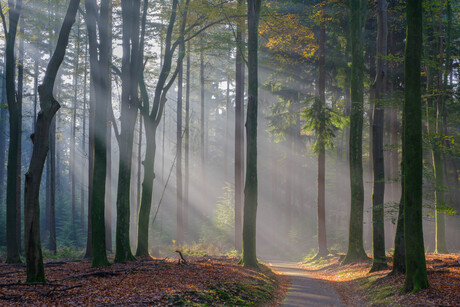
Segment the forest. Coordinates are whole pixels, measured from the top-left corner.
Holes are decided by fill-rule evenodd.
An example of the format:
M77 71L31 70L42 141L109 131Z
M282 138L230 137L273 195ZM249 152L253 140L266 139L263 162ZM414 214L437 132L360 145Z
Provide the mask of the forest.
M460 4L452 0L246 0L0 0L0 305L43 305L236 306L289 306L460 305Z

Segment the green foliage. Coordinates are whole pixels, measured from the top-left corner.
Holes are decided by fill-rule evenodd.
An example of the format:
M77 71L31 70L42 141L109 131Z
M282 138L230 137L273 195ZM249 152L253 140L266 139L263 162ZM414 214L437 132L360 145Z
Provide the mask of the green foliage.
M69 247L65 247L58 249L56 254L55 254L51 251L47 249L43 249L42 251L44 259L58 259L73 260L77 260L83 258L85 250L77 250L74 246L67 246Z
M319 153L323 149L333 148L333 140L335 137L337 131L345 126L347 122L345 118L331 108L322 104L319 97L313 97L311 106L305 108L302 113L303 118L305 119L307 123L303 128L303 131L307 132L312 131L316 134L316 140L313 147L312 147L315 153ZM309 104L309 99L304 103Z
M213 245L222 252L230 250L233 246L234 228L234 190L230 183L227 182L223 188L223 194L219 197L216 206L215 215L210 225L203 226L200 237L200 243L204 244L205 243Z

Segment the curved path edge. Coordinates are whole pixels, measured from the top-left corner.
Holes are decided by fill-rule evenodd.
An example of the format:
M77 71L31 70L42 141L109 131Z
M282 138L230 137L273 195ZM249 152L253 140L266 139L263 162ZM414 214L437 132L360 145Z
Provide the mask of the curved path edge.
M341 300L340 296L333 286L325 281L314 278L311 274L301 268L300 265L294 262L290 262L274 260L263 261L276 271L282 273L290 279L291 285L288 290L288 292L282 304L283 307L330 306L346 306Z

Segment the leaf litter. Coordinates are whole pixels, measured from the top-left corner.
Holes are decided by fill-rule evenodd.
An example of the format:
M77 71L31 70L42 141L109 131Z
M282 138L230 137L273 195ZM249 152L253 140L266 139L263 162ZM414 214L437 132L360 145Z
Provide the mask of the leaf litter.
M25 306L23 305L46 306L64 305L69 306L216 306L238 306L277 305L287 291L286 280L263 265L257 270L244 268L237 264L237 259L229 257L205 257L187 258L187 265L178 264L177 260L148 258L104 267L91 268L88 260L65 262L49 262L45 264L46 283L26 284L25 265L0 264L0 306Z
M347 306L460 306L460 254L426 254L427 272L430 287L414 293L405 293L401 291L405 278L404 274L390 275L392 266L392 257L387 257L389 266L387 270L369 273L372 264L371 260L344 265L340 265L340 257L331 257L327 261L306 263L302 266L317 278L329 281L337 290Z

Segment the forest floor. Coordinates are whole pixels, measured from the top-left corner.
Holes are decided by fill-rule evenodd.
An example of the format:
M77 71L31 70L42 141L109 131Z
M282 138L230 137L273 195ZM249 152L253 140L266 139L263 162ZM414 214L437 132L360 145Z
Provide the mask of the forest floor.
M187 257L187 264L178 264L178 260L168 259L146 259L120 264L114 264L108 267L91 268L89 261L54 261L45 264L45 272L48 282L43 284L25 284L25 265L0 264L0 305L22 305L103 306L220 306L278 305L287 290L287 280L282 276L277 275L263 264L257 271L239 266L235 258L223 257L205 257Z
M345 304L349 306L460 306L460 254L426 254L428 279L430 284L430 288L413 293L402 293L401 289L404 283L404 274L388 276L391 270L391 263L392 259L388 256L389 269L377 272L369 273L372 263L370 258L368 261L346 265L340 265L340 256L305 262L303 268L317 278L329 281L337 290Z

